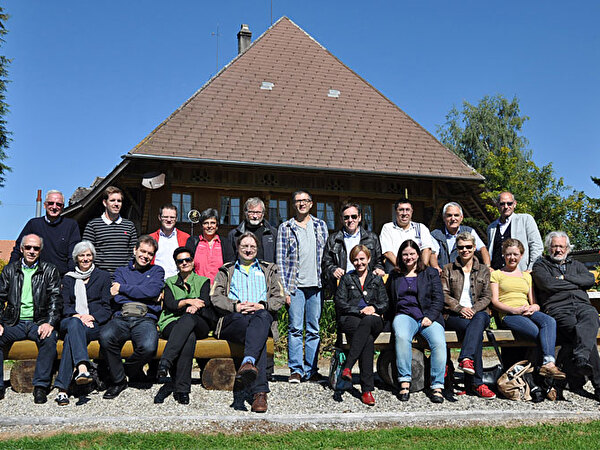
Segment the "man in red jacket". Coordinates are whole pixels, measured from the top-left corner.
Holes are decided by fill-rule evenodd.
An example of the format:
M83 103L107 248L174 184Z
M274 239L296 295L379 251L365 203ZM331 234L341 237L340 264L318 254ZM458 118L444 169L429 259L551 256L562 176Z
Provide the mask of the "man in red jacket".
M177 207L172 204L166 204L160 207L158 216L160 223L160 228L155 232L149 235L158 242L158 250L152 263L163 267L165 274L165 279L177 274L178 272L173 257L173 253L176 248L185 246L186 242L190 235L176 228L178 214Z

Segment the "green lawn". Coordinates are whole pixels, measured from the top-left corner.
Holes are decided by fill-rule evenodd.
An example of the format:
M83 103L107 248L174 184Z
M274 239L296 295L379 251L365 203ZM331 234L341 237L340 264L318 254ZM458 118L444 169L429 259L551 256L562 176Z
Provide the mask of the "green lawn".
M61 434L46 438L28 438L0 441L0 448L17 448L21 449L36 448L53 449L78 448L176 449L199 448L243 448L258 447L262 449L327 448L408 448L412 449L425 448L450 448L454 449L483 448L491 449L526 448L542 448L546 449L559 448L583 448L588 449L597 448L600 440L600 421L586 423L551 425L542 425L514 428L494 427L444 428L436 429L414 428L399 428L373 431L351 432L326 431L312 432L295 432L280 434L209 435L174 433L137 433L133 434L119 433L112 434L106 433Z

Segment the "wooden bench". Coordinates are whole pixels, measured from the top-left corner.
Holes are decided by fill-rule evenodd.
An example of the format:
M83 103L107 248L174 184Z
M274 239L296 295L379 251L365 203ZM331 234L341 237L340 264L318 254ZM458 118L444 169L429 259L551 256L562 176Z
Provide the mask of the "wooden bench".
M202 384L206 389L233 390L236 369L234 360L241 360L244 355L244 345L210 337L202 340L197 340L194 357L198 359L208 360L202 370ZM10 379L12 387L18 392L32 392L31 383L38 353L37 347L34 341L25 340L13 343L5 355L5 360L14 360L18 361L11 369ZM102 359L98 341L92 341L88 346L88 354L91 359ZM124 359L133 354L133 346L130 340L124 344L121 355ZM158 360L162 356L167 340L159 338L157 352L153 359ZM274 340L270 337L267 341L267 354L272 357L274 353ZM59 340L57 344L58 359L62 357L63 341Z

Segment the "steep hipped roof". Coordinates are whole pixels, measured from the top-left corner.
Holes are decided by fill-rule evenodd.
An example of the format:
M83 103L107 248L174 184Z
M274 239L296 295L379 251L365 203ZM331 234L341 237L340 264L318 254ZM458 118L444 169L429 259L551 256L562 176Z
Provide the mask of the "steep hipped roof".
M205 85L130 152L130 156L172 157L275 165L285 167L304 167L418 176L482 180L481 176L442 145L429 133L368 83L346 66L289 19L284 16ZM273 83L272 90L260 89L263 82ZM331 89L339 91L339 97L331 97Z

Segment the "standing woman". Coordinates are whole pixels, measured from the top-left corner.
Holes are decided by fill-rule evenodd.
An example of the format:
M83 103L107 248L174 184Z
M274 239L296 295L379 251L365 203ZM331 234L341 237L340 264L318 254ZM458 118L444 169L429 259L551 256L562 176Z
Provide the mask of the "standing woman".
M168 340L159 363L157 376L163 379L169 370L174 379L175 388L174 399L181 404L189 404L189 394L191 390L191 380L192 366L195 350L196 340L206 338L211 328L210 284L208 278L197 275L194 271L193 259L189 250L185 247L179 247L174 252L173 256L179 273L165 281L163 308L158 324L162 336Z
M431 391L430 400L434 403L444 403L443 391L446 360L446 346L442 313L444 302L444 296L438 271L430 267L426 267L422 261L419 245L411 239L402 242L397 255L396 264L387 281L387 287L390 300L390 307L394 308L395 316L392 324L395 336L396 358L400 388L399 397L400 401L408 401L410 394L412 351L412 340L417 333L421 334L427 341L431 350L430 364L431 368Z
M383 328L383 321L382 317L388 307L388 299L383 282L381 277L373 274L369 267L371 252L366 246L361 244L353 247L350 253L350 259L355 269L342 276L335 297L335 305L340 331L346 333L350 348L341 377L346 380L352 382L352 368L357 360L359 361L362 402L370 406L375 404L372 392L374 388L373 362L374 356L374 342Z
M502 326L538 343L543 355L543 360L538 374L546 378L565 379L566 375L556 367L555 361L556 321L552 317L540 312L540 306L536 304L532 287L532 278L530 273L521 271L518 267L524 252L524 246L519 240L510 238L503 242L502 251L506 266L493 272L491 276L492 304L499 311Z
M59 406L65 406L69 404L67 390L71 382L75 366L78 369L74 380L76 384L86 384L91 382L92 378L89 372L90 363L87 348L88 343L99 338L100 331L103 325L108 322L112 314L110 303L111 276L108 272L94 266L94 260L96 253L94 245L88 241L82 241L75 245L72 255L75 263L75 271L66 273L62 281L63 313L65 317L61 322L60 327L64 342L61 360L58 373L54 383L59 391L55 400Z
M490 273L487 267L479 262L474 256L476 248L475 237L469 232L462 232L456 236L456 248L458 252L458 256L455 262L447 264L443 267L442 282L445 299L444 317L446 329L456 331L462 341L461 351L458 358L459 368L466 374L472 376L472 391L480 397L493 400L496 396L482 381L483 371L482 352L483 331L489 326L490 320L488 307L491 300ZM464 386L469 387L466 381Z
M212 208L208 208L201 213L200 217L200 221L202 228L202 233L198 236L192 236L187 240L186 247L190 250L194 260L194 270L197 275L209 278L211 284L224 261L223 248L219 235L217 234L219 221L219 215L216 209Z

